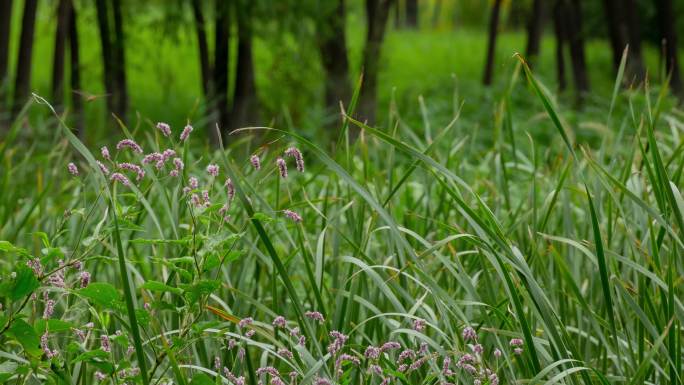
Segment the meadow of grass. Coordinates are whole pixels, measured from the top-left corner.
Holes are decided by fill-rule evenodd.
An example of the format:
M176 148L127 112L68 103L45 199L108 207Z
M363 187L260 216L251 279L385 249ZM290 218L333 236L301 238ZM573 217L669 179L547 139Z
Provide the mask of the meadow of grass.
M93 383L192 384L549 384L680 384L682 380L684 202L680 190L684 160L682 134L684 113L673 106L664 89L617 90L612 96L591 103L595 113L573 114L535 78L513 63L504 83L485 98L469 102L470 89L461 87L434 110L426 100L418 123L404 121L401 108L388 108L386 124L376 129L345 116L336 146L307 138L288 126L241 130L227 137L221 149L213 150L205 145L206 124L190 122L196 129L183 141L184 123L172 123L170 137L152 121L141 119L94 145L83 145L37 95L24 112L51 118L18 121L0 144L0 254L0 382L12 384L89 384ZM488 119L492 126L479 125L476 113ZM45 138L34 142L25 132Z

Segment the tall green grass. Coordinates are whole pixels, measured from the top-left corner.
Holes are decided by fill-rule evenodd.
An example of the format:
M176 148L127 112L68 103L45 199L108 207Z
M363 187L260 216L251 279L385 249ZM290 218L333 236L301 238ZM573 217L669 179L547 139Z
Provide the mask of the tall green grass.
M301 384L323 376L344 384L380 383L361 366L346 365L337 377L334 356L326 352L329 331L338 330L350 336L344 352L361 358L365 347L393 340L408 348L424 342L434 356L458 356L469 350L461 332L473 326L486 350L481 359L491 362L495 347L505 352L495 365L502 383L563 384L623 383L676 384L682 383L682 301L684 202L679 188L684 164L682 111L672 106L665 90L644 89L615 92L600 121L591 114L568 114L538 78L521 62L495 104L479 106L494 122L490 128L464 123L461 107L455 108L450 122L442 127L424 107L422 129L407 125L397 110L390 108L387 127L371 127L353 118L353 102L342 118L342 133L332 153L326 145L281 127L243 129L229 136L219 152L203 147L198 126L189 145L169 142L147 123L122 129L121 137L137 137L149 153L173 145L187 167L178 181L145 166L147 178L135 188L112 186L97 171L98 150L87 148L53 117L28 127L22 120L0 145L2 160L0 296L0 378L7 383L94 383L94 373L137 367L142 372L128 382L198 384L228 382L214 367L214 357L254 385L258 366L273 365L283 373L294 369ZM58 260L83 262L94 283L79 289L75 271L68 270L65 289L49 285L46 276L35 276L23 267L30 256L39 257L48 272L58 269ZM401 372L389 354L381 360L386 375L403 384L433 384L444 380L438 358L414 372ZM291 167L288 179L279 178L274 159L292 144L303 150L307 170L300 174ZM190 175L196 175L212 194L212 204L204 209L193 208L181 191ZM288 333L270 324L281 314L308 339L290 360L276 354L279 349L292 346ZM229 198L222 182L226 176L234 181L236 194L226 222L217 212ZM60 355L49 361L38 347L38 338L47 330ZM96 324L86 343L76 343L72 332L90 320ZM44 292L57 301L54 316L42 322ZM221 165L221 178L215 181L203 170L209 162ZM112 354L99 350L99 334L112 336ZM247 350L243 361L227 345L227 335ZM460 369L448 380L471 384L473 378ZM77 179L65 171L67 161L76 161L82 172ZM282 215L285 208L301 213L303 221L295 224ZM511 354L510 338L524 340L522 355ZM254 170L247 159L255 152L262 158L262 170ZM319 325L304 314L315 309L327 319ZM30 142L21 130L30 130L48 139ZM532 120L548 131L539 134L526 129ZM460 89L451 104L460 107L467 90ZM416 319L427 321L424 332L411 327ZM250 316L254 324L240 328L235 324ZM245 338L247 328L255 331L255 337ZM125 381L116 375L105 381ZM47 109L34 103L29 109ZM107 143L111 150L119 138Z

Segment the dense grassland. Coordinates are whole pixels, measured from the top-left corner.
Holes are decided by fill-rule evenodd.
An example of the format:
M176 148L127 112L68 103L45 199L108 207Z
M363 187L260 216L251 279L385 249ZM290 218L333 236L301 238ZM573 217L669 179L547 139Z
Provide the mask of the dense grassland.
M371 128L346 116L340 124L339 140L332 146L305 138L290 128L244 129L227 137L223 148L214 151L203 145L208 127L198 124L186 140L180 139L184 124L172 124L169 137L144 118L93 146L84 146L37 95L26 111L51 118L18 121L0 144L0 254L0 380L10 384L173 383L369 384L624 383L681 384L682 378L684 203L680 190L684 160L682 134L684 115L660 89L619 90L593 106L597 113L567 114L545 87L517 66L505 87L493 92L491 103L468 107L467 89L452 97L448 123L441 123L424 107L420 125L403 120L399 109L389 108L385 127ZM475 124L474 110L491 121L491 128ZM137 140L143 152L128 144L123 139ZM99 149L108 146L109 158Z

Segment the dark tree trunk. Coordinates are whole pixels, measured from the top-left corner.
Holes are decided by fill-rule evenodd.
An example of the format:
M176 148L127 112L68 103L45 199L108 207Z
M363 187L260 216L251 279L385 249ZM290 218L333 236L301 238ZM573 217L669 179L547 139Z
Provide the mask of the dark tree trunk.
M406 0L405 6L406 18L406 26L409 28L414 28L414 29L418 27L418 0Z
M29 95L31 82L32 59L33 43L37 5L37 0L25 0L24 9L22 20L22 27L21 31L16 74L13 115L15 116L26 102Z
M377 79L381 48L384 37L390 7L391 7L393 0L366 0L366 15L368 28L363 57L363 74L364 78L360 98L359 111L361 119L367 120L370 124L374 124L375 120L376 99L377 85Z
M229 125L228 90L229 52L230 24L230 15L229 2L222 0L216 0L215 4L216 8L215 49L213 84L215 88L215 95L214 99L217 121L222 133ZM219 141L215 127L209 127L209 133L213 145L218 145Z
M529 65L532 65L536 60L539 55L541 39L542 35L545 16L545 7L544 5L546 0L534 0L532 6L532 11L529 18L527 28L527 36L526 59Z
M195 21L195 25L198 43L200 62L200 66L202 81L202 85L204 94L207 99L210 97L211 91L211 68L209 56L209 52L206 33L206 26L201 3L201 0L192 0L192 5Z
M126 114L128 106L128 100L125 51L125 38L123 28L123 23L121 11L121 0L112 0L112 4L114 21L114 41L113 45L114 53L114 80L117 84L118 91L116 109L114 112L121 120L126 121Z
M620 4L615 0L603 0L604 12L606 17L612 52L614 69L618 69L624 48L627 44L627 33L626 26L624 22L623 8L624 4Z
M0 110L4 112L7 102L5 97L9 86L8 75L9 49L10 33L12 6L12 0L0 0ZM0 121L2 121L2 116L0 116Z
M556 39L556 64L558 87L559 91L564 91L566 87L565 60L564 52L566 43L566 24L564 21L564 7L563 0L556 0L553 11L554 31Z
M566 13L568 20L567 28L570 51L570 56L575 86L578 93L578 101L580 101L589 90L589 82L585 57L584 46L584 38L583 33L580 0L571 0Z
M665 69L670 78L670 86L674 93L680 96L684 96L684 91L682 87L682 81L680 75L677 56L677 40L674 16L674 9L672 0L657 0L658 17L663 45L663 54L665 62Z
M244 2L240 7L237 19L238 29L238 46L233 104L230 121L232 129L258 124L258 102L254 77L254 66L252 48L252 25L251 4Z
M70 12L68 37L70 45L70 72L71 92L72 108L74 117L76 134L83 139L84 136L84 120L81 96L75 92L81 90L80 71L80 51L77 24L77 16L75 8L71 3Z
M55 37L54 53L53 58L52 86L53 102L55 106L59 107L62 103L64 92L64 68L67 36L70 23L71 9L71 0L60 0L58 4L57 15L57 23Z
M101 50L103 65L103 77L106 94L107 108L110 113L116 111L116 99L118 94L117 85L113 68L114 66L114 60L112 48L112 41L110 36L110 32L107 0L95 0L97 19L101 45Z
M493 72L495 57L496 40L497 38L501 4L502 0L495 0L491 12L489 27L487 52L483 82L484 85L491 85L493 77Z
M336 6L330 11L326 12L326 17L322 18L322 22L318 26L318 43L322 61L322 65L325 71L326 78L325 85L325 101L326 107L334 111L339 111L339 105L340 101L347 103L350 97L348 58L346 45L345 24L346 16L344 0L338 0Z
M642 56L641 39L641 32L639 16L636 0L625 0L625 14L626 18L629 47L628 58L628 65L630 74L635 77L637 81L639 81L644 78L645 70Z

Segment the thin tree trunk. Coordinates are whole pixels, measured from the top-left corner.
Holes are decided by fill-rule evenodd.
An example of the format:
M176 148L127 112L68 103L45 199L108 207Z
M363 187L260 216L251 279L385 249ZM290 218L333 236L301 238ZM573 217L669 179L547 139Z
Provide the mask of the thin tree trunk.
M229 54L230 17L229 2L222 0L216 0L215 4L216 8L215 48L214 71L215 103L216 109L217 122L222 131L226 129L229 125L228 88ZM216 147L219 143L219 138L214 127L209 127L211 141Z
M431 24L434 29L438 26L439 20L441 14L442 6L442 0L435 0L433 8L433 12L431 16Z
M377 90L377 79L381 48L384 37L390 7L391 7L393 0L366 0L366 13L368 28L363 57L363 74L364 78L360 98L359 111L361 119L366 120L372 124L375 122L376 96Z
M629 47L628 58L628 63L630 70L630 74L635 77L637 81L641 81L644 77L645 71L642 55L641 40L641 32L639 16L636 0L625 0L625 14L626 18Z
M71 9L71 0L59 0L57 12L57 23L55 37L54 53L53 57L52 88L53 101L54 105L58 107L62 104L64 93L64 68L67 36L70 23Z
M37 6L37 0L25 0L24 9L22 20L22 26L16 74L13 115L14 118L26 102L30 92L31 81L32 59L35 23Z
M112 5L114 20L114 40L113 44L114 54L114 70L115 76L114 80L117 84L118 91L116 109L114 112L121 120L125 122L128 105L128 99L125 52L125 37L123 29L123 24L121 8L121 0L112 0Z
M556 0L554 7L554 31L556 39L556 64L558 87L559 91L564 91L566 87L565 60L564 52L566 41L566 30L564 20L564 7L563 0Z
M203 92L206 98L209 99L211 92L211 66L209 56L209 52L206 33L206 26L201 3L201 0L191 0L195 21L195 25L198 43Z
M338 111L340 101L348 103L350 95L348 57L346 45L345 24L346 16L344 0L338 0L336 5L332 11L328 11L322 21L318 26L318 43L323 67L325 71L326 78L325 85L325 103L326 107L334 111Z
M627 43L627 34L626 27L624 23L624 16L622 13L623 4L618 5L616 0L603 0L604 10L607 22L613 57L613 65L616 70L619 66L623 51Z
M68 37L70 45L70 73L71 93L72 107L75 123L75 129L76 133L80 138L84 138L84 120L81 96L74 91L81 91L80 70L80 51L77 24L77 16L75 8L71 3L70 12Z
M670 86L674 93L680 96L684 96L684 90L682 87L682 82L679 70L677 55L677 37L675 28L674 11L672 0L657 0L658 21L660 25L661 35L664 50L663 51L666 72L670 77Z
M588 77L585 57L580 0L571 0L566 13L568 16L568 33L571 63L572 67L575 86L578 93L578 101L582 100L584 95L589 91L589 81Z
M0 0L0 110L4 111L6 106L7 101L5 97L9 86L8 68L9 56L10 53L9 48L11 25L12 0ZM0 116L0 121L2 121L2 116Z
M110 113L116 110L116 99L118 94L113 67L114 61L112 50L112 43L110 33L108 9L106 0L95 0L97 19L101 45L101 50L103 66L103 77L106 94L107 108Z
M240 12L237 17L238 31L238 46L233 104L230 121L232 129L258 124L258 102L254 77L254 66L252 48L252 24L251 5L247 3L240 5Z
M545 9L544 5L546 0L534 0L532 6L532 11L529 18L527 28L528 37L527 35L526 59L529 65L533 65L539 55L545 15Z
M418 19L419 13L418 6L418 0L406 0L405 6L406 22L406 26L409 28L414 28L414 29L418 27Z
M484 85L491 85L493 77L493 72L495 57L496 40L497 38L501 4L502 0L495 0L491 12L489 27L487 52L483 82Z

